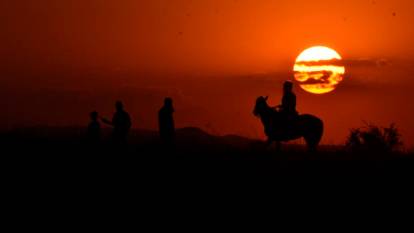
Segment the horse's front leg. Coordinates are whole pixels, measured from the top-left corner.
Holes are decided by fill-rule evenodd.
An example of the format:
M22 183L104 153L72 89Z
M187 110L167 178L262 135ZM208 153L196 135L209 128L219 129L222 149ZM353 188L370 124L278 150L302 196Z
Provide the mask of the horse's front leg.
M269 136L268 138L265 145L266 145L266 148L268 148L272 145L273 141Z
M272 142L276 142L276 147L275 147L277 152L281 151L281 143L280 141L276 141L272 139L271 140L270 136L266 142L266 146L267 148L272 147L270 146L274 143Z
M282 146L280 141L276 141L276 151L279 152L281 151L281 148Z

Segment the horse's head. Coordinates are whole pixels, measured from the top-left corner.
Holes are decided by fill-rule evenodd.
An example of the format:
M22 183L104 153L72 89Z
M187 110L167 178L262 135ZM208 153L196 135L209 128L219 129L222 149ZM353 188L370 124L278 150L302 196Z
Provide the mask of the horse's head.
M270 108L267 103L268 97L268 96L265 97L261 96L257 98L255 107L254 108L253 113L256 117L260 117L266 110Z

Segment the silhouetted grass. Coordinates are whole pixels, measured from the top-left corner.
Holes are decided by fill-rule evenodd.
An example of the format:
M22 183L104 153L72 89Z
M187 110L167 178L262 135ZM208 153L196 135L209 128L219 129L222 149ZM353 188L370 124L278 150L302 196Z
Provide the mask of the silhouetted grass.
M402 153L402 147L403 143L398 129L393 123L388 127L381 127L371 124L366 124L365 126L360 128L352 129L351 130L346 143L346 149L354 153L356 152L363 153L374 154L379 153L383 154L398 153Z

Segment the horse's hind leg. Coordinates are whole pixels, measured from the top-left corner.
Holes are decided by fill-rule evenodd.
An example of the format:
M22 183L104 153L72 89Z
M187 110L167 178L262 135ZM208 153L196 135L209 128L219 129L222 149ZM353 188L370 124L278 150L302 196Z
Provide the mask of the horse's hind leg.
M308 152L313 153L317 152L318 147L320 142L320 140L315 138L309 137L305 137L306 145L307 143L307 148Z

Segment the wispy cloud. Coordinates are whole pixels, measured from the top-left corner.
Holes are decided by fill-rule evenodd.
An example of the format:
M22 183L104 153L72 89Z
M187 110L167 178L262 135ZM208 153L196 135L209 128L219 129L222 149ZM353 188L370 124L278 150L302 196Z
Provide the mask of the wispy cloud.
M382 67L386 66L391 65L391 61L387 59L383 58L360 58L356 59L346 59L342 60L334 59L330 60L314 61L305 61L297 63L297 65L316 66L336 66L357 67Z
M346 59L341 61L342 64L349 67L383 67L388 66L392 64L390 60L383 58L361 58L357 59Z

